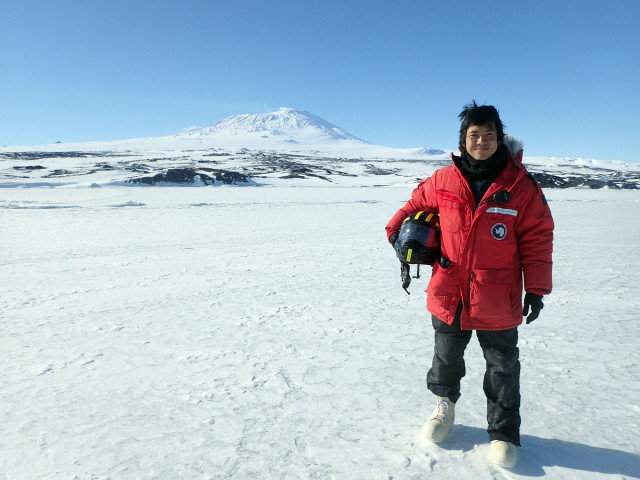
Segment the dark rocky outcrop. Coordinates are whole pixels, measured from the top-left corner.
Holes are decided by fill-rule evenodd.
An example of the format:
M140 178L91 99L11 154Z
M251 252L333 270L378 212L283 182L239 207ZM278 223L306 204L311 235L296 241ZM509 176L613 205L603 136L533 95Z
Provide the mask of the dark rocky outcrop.
M31 166L14 166L13 168L16 170L31 171L35 170L39 170L46 169L46 167L39 165L35 165Z
M640 178L634 178L635 176L624 177L616 175L603 176L593 175L586 176L576 175L569 175L561 176L539 172L533 172L529 174L540 184L542 188L567 188L578 187L594 189L606 188L615 189L638 189L640 186Z
M188 168L174 168L149 176L140 177L129 179L127 183L138 184L155 185L159 183L188 184L192 184L200 180L204 185L227 184L243 184L249 182L249 178L243 174L226 170L221 170L205 168L200 169Z
M369 158L347 158L291 153L280 153L273 151L253 151L245 148L233 153L225 151L195 150L172 152L165 156L160 152L150 156L145 152L128 151L116 152L99 151L87 152L74 151L64 152L0 152L0 160L6 161L0 172L0 180L4 178L14 181L18 178L31 180L71 178L109 172L110 182L118 184L126 177L129 184L150 185L166 184L187 185L256 185L260 182L269 183L272 179L323 180L329 183L339 183L340 177L391 177L395 176L402 182L410 181L413 176L404 171L406 164L424 164L424 174L450 164L450 160L409 158L392 160ZM551 168L541 165L527 166L530 174L543 188L640 189L640 170L632 168L621 169L580 165L569 162L565 165L555 165ZM69 161L76 158L87 160L77 162ZM416 183L425 177L415 177ZM412 172L419 171L412 167Z

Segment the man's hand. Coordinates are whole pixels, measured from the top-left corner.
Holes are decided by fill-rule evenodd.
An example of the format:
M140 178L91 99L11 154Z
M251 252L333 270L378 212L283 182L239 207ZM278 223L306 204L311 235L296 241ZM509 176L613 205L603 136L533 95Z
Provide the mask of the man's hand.
M389 241L392 246L394 245L398 237L398 233L397 232L393 232L389 237Z
M526 293L524 299L523 316L527 316L526 323L527 325L537 319L541 310L543 309L544 305L542 299L543 297L540 295L532 293ZM531 312L529 315L529 308L531 308Z

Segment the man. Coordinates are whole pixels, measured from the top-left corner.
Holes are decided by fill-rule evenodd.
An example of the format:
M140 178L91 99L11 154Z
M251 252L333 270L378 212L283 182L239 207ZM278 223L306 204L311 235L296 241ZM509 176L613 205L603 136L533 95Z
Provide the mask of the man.
M464 107L459 116L461 122L459 142L460 156L452 155L453 165L438 170L429 178L420 182L407 203L393 217L386 227L389 240L393 245L405 217L419 211L438 213L441 230L441 260L435 263L427 290L427 303L435 332L434 357L427 378L428 389L436 395L437 406L423 428L423 435L437 443L445 439L454 421L456 403L460 397L460 380L465 374L464 352L474 329L487 362L483 386L487 401L488 434L491 441L490 459L503 467L514 467L517 461L516 446L520 446L520 413L518 327L526 315L528 324L537 318L543 306L542 297L551 292L553 220L540 186L528 174L522 163L522 144L506 134L498 112L493 106L479 106L474 102ZM523 308L522 289L526 291Z

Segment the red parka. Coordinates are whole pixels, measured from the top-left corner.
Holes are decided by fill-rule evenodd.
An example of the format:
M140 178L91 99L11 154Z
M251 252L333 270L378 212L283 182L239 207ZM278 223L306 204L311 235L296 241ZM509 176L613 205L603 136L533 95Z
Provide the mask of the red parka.
M465 330L503 330L519 326L523 320L522 291L545 295L552 291L552 247L554 223L548 206L539 184L529 176L522 162L522 143L505 138L510 153L507 165L487 191L477 207L469 182L455 164L438 170L429 178L420 182L407 203L393 217L386 227L388 237L399 230L404 219L412 213L429 210L440 215L442 255L452 262L446 269L436 262L427 289L427 307L430 313L448 324L452 324L458 303L462 300L461 328ZM502 191L509 193L507 202L504 194L494 195Z

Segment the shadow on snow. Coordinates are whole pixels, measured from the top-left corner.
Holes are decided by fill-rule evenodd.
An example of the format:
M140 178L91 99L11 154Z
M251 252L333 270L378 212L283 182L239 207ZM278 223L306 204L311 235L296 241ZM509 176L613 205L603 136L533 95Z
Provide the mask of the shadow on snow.
M522 447L519 451L519 461L517 466L510 471L519 475L533 477L543 477L548 473L544 470L549 467L556 467L574 470L620 476L640 479L640 455L615 449L599 447L563 440L522 435L521 439ZM480 445L487 442L487 432L481 428L456 425L452 431L449 438L440 446L444 449L469 451Z

